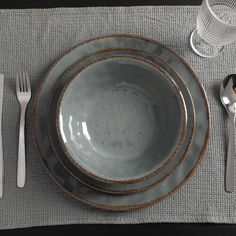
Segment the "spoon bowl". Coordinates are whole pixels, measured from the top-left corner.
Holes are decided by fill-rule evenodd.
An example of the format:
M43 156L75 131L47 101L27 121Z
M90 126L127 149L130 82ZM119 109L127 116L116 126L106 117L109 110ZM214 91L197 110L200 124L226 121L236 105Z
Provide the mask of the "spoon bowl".
M220 95L222 103L225 106L226 110L230 116L231 113L234 114L236 113L236 74L230 74L232 75L228 75L223 81L221 85L220 91Z

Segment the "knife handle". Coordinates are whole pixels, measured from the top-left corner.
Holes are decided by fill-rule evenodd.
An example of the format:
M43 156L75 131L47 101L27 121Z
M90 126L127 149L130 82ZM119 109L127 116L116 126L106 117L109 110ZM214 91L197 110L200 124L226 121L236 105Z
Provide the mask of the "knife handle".
M0 73L0 198L4 197L3 196L4 188L4 166L3 153L2 136L2 110L3 102L4 84L4 74Z
M3 192L4 182L4 162L2 157L0 157L0 198L4 197L3 196Z

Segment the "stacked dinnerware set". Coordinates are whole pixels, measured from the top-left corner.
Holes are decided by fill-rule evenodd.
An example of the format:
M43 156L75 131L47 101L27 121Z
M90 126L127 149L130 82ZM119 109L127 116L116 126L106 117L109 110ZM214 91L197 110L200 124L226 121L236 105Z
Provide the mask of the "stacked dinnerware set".
M34 123L34 139L44 164L55 181L66 191L78 200L98 208L113 210L129 210L143 207L159 202L180 188L192 175L203 157L209 138L209 109L204 89L189 65L171 49L154 40L134 35L112 35L86 41L74 47L53 63L39 87L35 98L33 119Z

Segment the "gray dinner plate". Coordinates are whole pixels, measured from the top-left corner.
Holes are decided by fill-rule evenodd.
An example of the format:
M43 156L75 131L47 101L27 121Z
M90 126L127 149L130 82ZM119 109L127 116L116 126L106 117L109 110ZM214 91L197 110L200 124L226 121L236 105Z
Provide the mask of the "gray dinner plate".
M57 88L55 94L52 94L52 97L48 107L48 133L52 147L58 159L71 174L83 183L102 191L119 194L124 194L142 191L162 181L166 176L170 175L186 156L194 136L195 119L193 102L187 87L181 78L174 71L171 67L155 55L152 55L136 49L123 50L117 49L118 50L108 49L106 50L99 51L95 54L93 54L85 59L77 62L69 68L57 82ZM111 184L107 183L102 183L88 176L76 168L74 164L69 161L58 141L56 129L55 118L57 104L61 93L67 81L73 77L83 68L87 65L101 59L101 58L105 57L116 56L130 55L147 60L153 63L161 69L168 73L178 86L179 89L185 100L187 109L187 117L188 121L187 126L187 131L184 142L179 151L176 157L171 160L162 167L157 174L138 183L121 184L115 183Z
M75 47L54 63L41 83L36 96L34 107L33 117L34 139L42 158L42 160L50 174L59 185L66 191L79 200L95 207L112 210L129 210L147 206L158 202L173 193L183 185L193 174L204 155L208 141L210 129L209 124L209 112L207 99L203 87L190 67L186 62L170 49L156 41L141 37L128 35L113 35L111 36L103 37L87 41ZM70 174L57 159L50 145L47 132L47 109L51 94L55 88L56 83L59 77L64 73L66 69L81 58L85 57L90 54L105 48L134 48L142 50L152 54L156 54L170 65L182 78L188 87L193 99L196 113L196 130L194 139L186 158L180 164L176 170L172 174L168 176L160 183L145 191L126 195L119 195L109 194L95 190L84 185Z

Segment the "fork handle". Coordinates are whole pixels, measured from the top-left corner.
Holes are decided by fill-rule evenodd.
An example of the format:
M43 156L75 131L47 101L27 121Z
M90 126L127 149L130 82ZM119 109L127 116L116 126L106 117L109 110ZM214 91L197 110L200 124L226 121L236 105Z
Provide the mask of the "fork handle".
M25 184L26 174L26 167L25 148L25 117L26 105L22 105L21 107L20 124L19 133L18 152L18 158L17 177L17 185L19 188L23 188Z
M234 190L234 159L236 154L235 147L235 118L236 118L235 114L230 114L230 118L229 133L228 150L227 154L226 173L226 191L229 192L233 192Z

